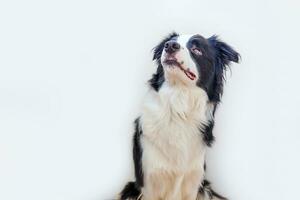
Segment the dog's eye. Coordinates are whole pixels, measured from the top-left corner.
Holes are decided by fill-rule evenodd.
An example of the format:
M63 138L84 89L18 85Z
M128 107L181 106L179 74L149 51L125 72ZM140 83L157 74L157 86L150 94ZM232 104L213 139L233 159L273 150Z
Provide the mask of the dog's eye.
M198 48L196 47L194 47L191 49L193 53L199 56L203 55L202 54L202 51Z

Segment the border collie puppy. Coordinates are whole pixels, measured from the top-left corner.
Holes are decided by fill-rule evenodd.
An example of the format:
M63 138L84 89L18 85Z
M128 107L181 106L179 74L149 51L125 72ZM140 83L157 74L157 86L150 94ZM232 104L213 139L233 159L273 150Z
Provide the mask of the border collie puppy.
M223 87L225 72L230 62L238 62L240 57L234 49L214 36L206 38L200 35L181 35L173 33L160 42L154 49L154 59L157 65L157 70L149 81L150 89L144 101L141 114L135 121L135 131L133 139L133 156L135 171L135 181L127 183L118 198L122 200L209 200L226 199L212 190L209 183L205 178L205 161L206 149L214 142L213 129L215 112L223 92Z

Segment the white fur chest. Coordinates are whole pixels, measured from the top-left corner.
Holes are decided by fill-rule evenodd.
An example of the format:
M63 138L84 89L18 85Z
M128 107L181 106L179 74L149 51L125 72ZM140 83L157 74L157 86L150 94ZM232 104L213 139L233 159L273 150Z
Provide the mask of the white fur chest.
M195 88L180 86L170 86L166 82L158 92L150 90L144 102L141 118L141 124L143 131L142 143L143 149L143 164L146 171L151 171L157 169L161 169L170 171L181 172L189 171L192 168L202 167L204 161L205 147L202 141L202 137L199 128L201 123L207 123L207 117L206 112L207 106L207 95L200 87L193 87Z

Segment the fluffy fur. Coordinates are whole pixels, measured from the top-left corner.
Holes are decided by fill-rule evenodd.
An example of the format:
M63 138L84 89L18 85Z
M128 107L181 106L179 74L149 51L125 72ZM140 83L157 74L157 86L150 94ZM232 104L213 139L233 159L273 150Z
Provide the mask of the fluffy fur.
M226 199L211 189L210 183L205 178L205 156L207 147L211 146L214 140L213 132L214 120L214 114L223 92L224 73L231 61L238 62L239 54L228 45L214 36L207 39L200 35L180 35L173 33L160 42L154 49L154 59L157 65L157 71L149 81L150 89L143 103L141 115L135 122L135 131L133 139L133 156L135 171L135 182L129 182L120 193L119 200L193 200Z

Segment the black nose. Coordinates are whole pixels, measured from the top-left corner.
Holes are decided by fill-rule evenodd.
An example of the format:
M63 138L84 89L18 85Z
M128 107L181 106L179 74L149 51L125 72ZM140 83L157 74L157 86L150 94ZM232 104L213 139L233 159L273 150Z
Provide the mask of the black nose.
M180 48L180 44L175 41L169 41L165 43L164 48L167 53L173 53L179 50Z

